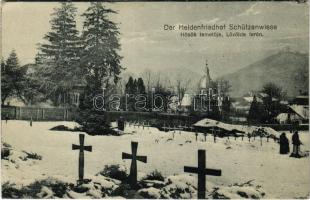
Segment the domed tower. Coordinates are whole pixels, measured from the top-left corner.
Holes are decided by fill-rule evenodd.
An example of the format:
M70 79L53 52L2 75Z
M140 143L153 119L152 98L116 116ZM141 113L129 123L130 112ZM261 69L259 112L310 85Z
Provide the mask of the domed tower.
M208 62L206 59L206 64L204 72L205 73L202 78L201 78L199 82L199 86L200 94L208 94L209 92L210 87L211 89L211 84L212 80L210 76L210 74L208 66Z

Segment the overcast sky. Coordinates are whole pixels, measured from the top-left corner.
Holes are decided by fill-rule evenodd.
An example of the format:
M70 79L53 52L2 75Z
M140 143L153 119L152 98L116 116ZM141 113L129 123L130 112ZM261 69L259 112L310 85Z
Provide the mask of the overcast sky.
M175 2L152 2L147 3L139 2L104 4L108 7L117 10L119 14L115 14L110 18L119 24L121 34L120 41L122 49L120 53L123 57L122 64L129 71L135 73L147 68L155 70L163 70L167 68L187 68L197 72L201 72L205 64L205 59L209 59L209 65L213 75L218 76L235 71L289 45L291 49L305 52L308 51L308 9L306 4L300 4L293 2L230 2L189 2L185 3ZM54 7L60 6L58 3L5 3L2 10L3 17L2 22L3 27L2 38L3 42L2 51L5 59L11 50L15 49L22 64L33 63L37 49L37 45L50 28L49 20ZM162 27L166 24L174 25L181 24L192 24L201 25L209 23L228 24L232 23L239 24L247 23L252 24L274 24L278 26L278 30L264 33L264 38L241 38L236 39L226 38L181 38L178 31L164 31ZM78 29L82 31L82 20L80 16L90 3L75 3L78 9L77 23Z

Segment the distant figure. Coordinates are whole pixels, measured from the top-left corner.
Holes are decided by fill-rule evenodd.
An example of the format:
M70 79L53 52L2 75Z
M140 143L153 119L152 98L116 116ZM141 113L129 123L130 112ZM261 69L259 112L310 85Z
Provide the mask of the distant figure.
M248 138L248 139L250 143L251 135L250 133L249 133L247 134Z
M299 138L298 130L297 132L296 130L292 136L293 151L291 155L292 157L296 157L298 158L300 157L299 153L300 149L300 145L302 144Z
M124 121L123 117L120 117L118 121L118 129L122 131L124 131L125 124Z
M280 146L280 154L285 154L289 153L290 149L289 151L289 143L288 139L285 134L286 133L282 133L280 136L279 140Z

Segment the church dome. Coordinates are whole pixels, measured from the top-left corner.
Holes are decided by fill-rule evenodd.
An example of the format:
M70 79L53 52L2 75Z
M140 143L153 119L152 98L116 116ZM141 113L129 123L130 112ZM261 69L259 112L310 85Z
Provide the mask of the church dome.
M211 80L208 76L204 75L200 80L199 85L200 89L208 89L211 85Z

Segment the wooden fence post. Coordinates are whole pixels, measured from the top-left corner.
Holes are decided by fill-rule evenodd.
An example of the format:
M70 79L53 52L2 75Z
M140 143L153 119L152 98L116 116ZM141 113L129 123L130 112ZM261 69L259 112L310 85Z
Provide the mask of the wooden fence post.
M66 109L66 117L68 121L69 119L69 111L70 110Z
M42 120L44 120L44 108L42 108L42 114L41 112L42 116Z
M17 107L15 107L15 110L14 117L17 121Z
M22 109L23 108L19 107L19 119L22 119Z
M38 122L39 118L39 109L37 109L36 114L36 119Z

